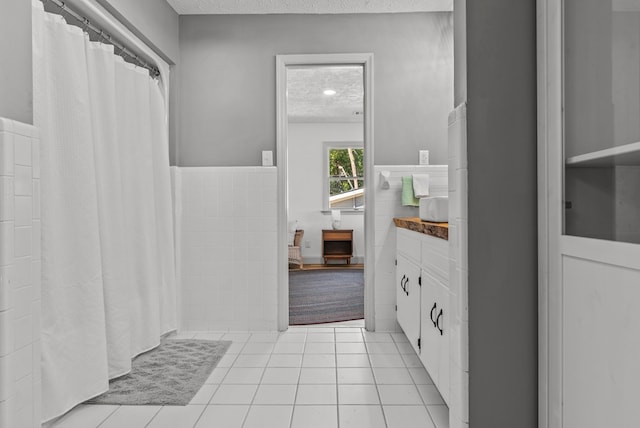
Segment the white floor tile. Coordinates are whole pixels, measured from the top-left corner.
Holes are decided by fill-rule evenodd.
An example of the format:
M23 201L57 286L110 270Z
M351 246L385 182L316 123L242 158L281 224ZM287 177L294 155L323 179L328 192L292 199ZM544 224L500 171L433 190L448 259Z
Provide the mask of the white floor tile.
M273 350L275 342L248 342L242 349L241 354L270 354Z
M307 329L308 333L334 333L334 328L330 326L332 324L321 324L326 327L320 327L314 326L310 328Z
M385 414L388 428L435 428L430 416L424 406L384 406L383 410Z
M336 344L336 352L340 354L366 354L367 352L364 342L355 343L351 342L345 343L341 342Z
M304 350L305 354L331 354L335 353L335 344L332 342L321 343L315 342L307 342Z
M402 358L404 361L407 367L423 368L423 365L418 356L414 354L415 355L407 354L402 354Z
M237 358L238 354L232 354L226 353L220 360L217 365L217 367L231 367L236 358Z
M335 385L299 385L298 388L295 404L298 405L337 405L337 391Z
M399 352L397 348L395 343L368 342L366 344L369 354L398 354Z
M221 340L221 339L224 334L225 333L196 333L193 337L194 339L203 340L209 340L214 341Z
M277 385L261 384L258 389L253 402L254 405L293 405L296 397L296 385Z
M373 374L371 368L338 368L337 371L338 376L337 378L339 384L375 384Z
M289 426L293 409L293 406L259 406L253 405L249 410L243 428L281 428Z
M276 343L272 352L275 354L296 354L304 352L304 348L305 342L279 342Z
M383 405L422 405L423 403L420 395L415 385L411 384L412 385L378 385L378 389L381 401Z
M222 384L215 393L210 402L210 404L251 404L254 396L257 389L258 385L226 385Z
M363 329L364 325L364 320L353 320L355 321L350 321L338 323L334 325L336 327L335 330L336 333L358 333L362 334Z
M336 354L337 367L370 367L371 365L367 354Z
M228 354L237 354L241 352L241 351L244 347L246 343L247 342L233 342L229 347L227 351Z
M192 399L189 404L201 404L205 405L208 404L211 398L217 389L219 385L213 384L204 384Z
M354 333L343 332L337 331L335 335L336 336L335 340L337 341L335 342L363 342L364 340L363 336L360 332Z
M228 338L235 340L231 350L221 360L189 406L127 406L80 406L50 428L142 428L148 423L150 428L191 428L197 420L197 428L246 428L261 427L293 428L336 427L340 417L340 428L435 428L448 428L448 410L428 374L403 333L369 333L358 327L291 327L287 333L267 332L182 332L183 337ZM294 353L271 353L275 350Z
M164 428L187 427L193 427L199 418L206 406L202 405L189 405L187 406L164 406L156 415L147 426L149 428Z
M234 342L247 342L250 338L251 334L250 333L230 332L226 333L222 336L221 340L230 340Z
M409 341L405 334L401 332L397 333L390 333L393 339L396 343L405 342L409 342Z
M260 383L264 368L232 367L228 372L223 381L223 384L256 384Z
M249 405L208 405L194 428L241 428L249 408Z
M432 418L432 419L435 424L437 428L449 428L449 408L445 405L435 405L431 406L427 406L427 409Z
M391 368L379 367L373 368L375 379L377 384L412 384L413 386L414 382L409 372L406 368L397 367Z
M314 367L318 368L325 367L336 367L336 358L335 354L304 354L302 364L303 367Z
M377 390L375 385L338 385L338 399L340 404L358 405L356 404L373 405L380 404Z
M117 410L119 406L103 405L79 405L70 412L53 424L51 428L91 428L96 427L105 420L113 413Z
M298 343L305 342L306 338L306 332L304 333L300 333L296 331L288 332L290 331L287 332L282 334L278 339L278 343Z
M205 383L208 384L217 384L222 383L223 378L225 377L229 369L228 367L216 367L214 369Z
M415 350L412 345L408 342L397 342L396 345L398 349L401 354L409 354L414 355L416 354Z
M437 388L433 385L417 385L418 390L423 400L426 405L443 405L445 404Z
M302 363L302 354L272 354L270 359L267 365L269 367L301 367Z
M292 421L291 428L338 428L337 413L337 406L295 406Z
M302 368L300 374L299 384L336 384L336 368Z
M382 343L393 343L393 338L389 333L381 332L370 332L364 331L363 334L365 342L373 343L377 342Z
M434 383L427 371L423 368L418 368L410 367L408 369L411 376L416 384L432 384Z
M333 331L324 333L314 331L307 334L306 343L314 343L321 342L325 343L329 342L331 343L335 342L335 336Z
M154 417L160 410L162 406L120 406L114 413L110 415L104 423L100 425L100 428L144 428Z
M281 334L282 333L276 332L272 332L268 333L253 333L248 341L249 342L251 343L256 342L269 343L273 343L277 341Z
M359 405L339 405L339 422L340 428L386 428L385 422L381 406Z
M235 361L232 368L265 368L269 360L270 354L240 354Z
M399 354L370 354L369 356L371 363L372 367L405 367L404 361Z
M301 368L273 368L267 367L264 373L262 380L262 384L298 384L300 373Z

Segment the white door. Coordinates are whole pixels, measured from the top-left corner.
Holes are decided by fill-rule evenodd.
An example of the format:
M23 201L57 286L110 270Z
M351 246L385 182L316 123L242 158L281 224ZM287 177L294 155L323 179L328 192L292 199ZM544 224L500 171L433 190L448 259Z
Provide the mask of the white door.
M421 326L421 353L420 357L423 364L437 386L439 382L439 374L442 342L443 337L438 328L438 322L443 330L448 327L444 323L444 318L445 311L442 305L439 291L440 285L438 281L426 271L422 270L422 303Z
M417 265L400 254L397 259L396 282L397 310L397 319L405 334L417 353L419 353L418 342L420 335L420 289L419 285L420 269Z
M637 384L640 379L640 316L637 306L640 296L640 195L638 190L640 166L640 1L582 0L538 0L539 180L539 312L540 356L539 379L540 426L555 428L640 427Z

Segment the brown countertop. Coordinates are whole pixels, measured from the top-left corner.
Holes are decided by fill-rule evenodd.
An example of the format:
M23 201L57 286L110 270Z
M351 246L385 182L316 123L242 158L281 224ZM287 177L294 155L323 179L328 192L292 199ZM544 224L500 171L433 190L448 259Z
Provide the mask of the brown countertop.
M446 240L448 240L448 223L435 223L423 221L417 217L411 218L393 218L394 222L397 227L402 228L432 236Z

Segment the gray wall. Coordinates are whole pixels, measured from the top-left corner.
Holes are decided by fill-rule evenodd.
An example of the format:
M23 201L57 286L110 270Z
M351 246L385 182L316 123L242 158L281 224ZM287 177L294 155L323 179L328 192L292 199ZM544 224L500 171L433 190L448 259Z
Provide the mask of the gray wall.
M31 18L31 2L24 0L3 0L0 13L0 116L29 124L33 124L33 98L32 75Z
M165 0L96 0L107 9L139 37L150 46L170 64L177 63L179 56L179 45L178 38L179 16Z
M522 428L537 427L537 204L536 117L536 0L471 0L466 3L466 46L468 119L469 241L469 303L470 427L477 428L514 427Z
M430 148L432 163L447 163L447 116L453 106L453 38L451 13L344 15L270 15L180 16L180 54L178 114L178 165L186 166L261 165L261 150L276 150L276 131L275 54L346 53L370 52L374 54L375 164L414 164L418 162L418 149Z

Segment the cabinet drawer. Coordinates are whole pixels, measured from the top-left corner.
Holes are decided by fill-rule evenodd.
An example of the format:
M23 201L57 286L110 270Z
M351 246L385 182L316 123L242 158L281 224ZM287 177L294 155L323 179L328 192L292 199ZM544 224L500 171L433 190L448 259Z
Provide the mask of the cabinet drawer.
M323 239L326 241L351 241L352 239L352 231L323 231Z
M427 270L437 279L447 286L448 286L448 271L449 267L448 258L448 241L426 235L421 241L421 258L420 263L423 268Z
M416 263L420 263L421 259L421 234L417 232L413 232L402 228L396 228L397 234L397 251Z

